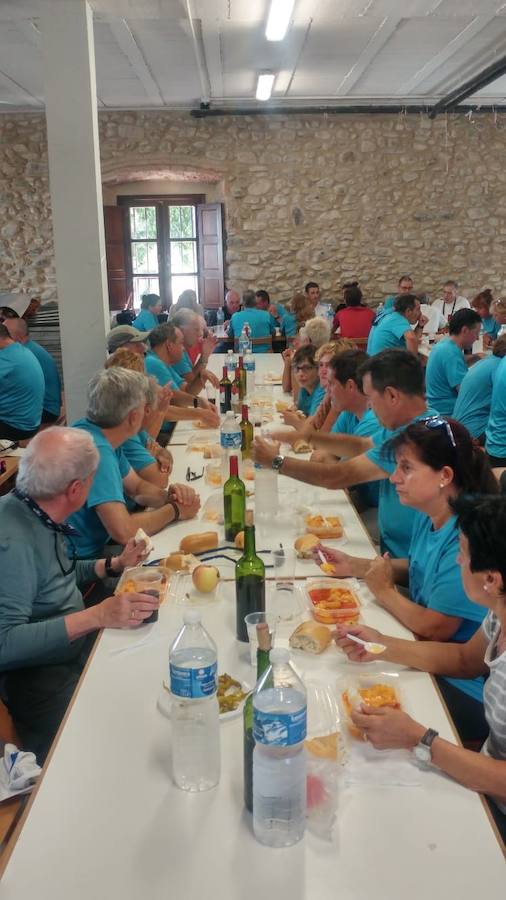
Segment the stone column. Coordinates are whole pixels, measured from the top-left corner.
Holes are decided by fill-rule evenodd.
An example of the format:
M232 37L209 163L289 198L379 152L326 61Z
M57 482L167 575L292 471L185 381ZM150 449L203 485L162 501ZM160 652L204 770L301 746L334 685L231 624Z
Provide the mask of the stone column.
M67 417L69 423L85 413L87 381L103 364L105 356L105 335L109 327L109 318L99 148L93 25L92 12L87 0L41 0L41 25L44 49L44 79L51 201Z

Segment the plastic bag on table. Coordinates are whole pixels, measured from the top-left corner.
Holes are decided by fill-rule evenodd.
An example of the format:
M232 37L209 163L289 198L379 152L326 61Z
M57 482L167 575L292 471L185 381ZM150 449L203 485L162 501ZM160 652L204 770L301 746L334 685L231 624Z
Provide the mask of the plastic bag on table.
M216 491L209 496L202 508L200 517L202 521L210 522L221 525L223 524L224 520L223 493L220 491Z
M308 830L316 836L329 841L332 839L332 833L337 814L339 775L339 770L336 760L316 757L308 750L307 755L307 808L306 817Z

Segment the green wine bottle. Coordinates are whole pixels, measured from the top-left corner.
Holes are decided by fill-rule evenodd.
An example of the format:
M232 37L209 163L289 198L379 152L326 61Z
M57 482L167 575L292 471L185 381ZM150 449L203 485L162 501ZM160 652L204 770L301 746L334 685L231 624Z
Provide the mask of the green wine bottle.
M236 597L236 634L238 641L248 642L247 628L244 619L249 613L265 611L265 567L263 561L256 555L255 542L255 530L253 520L253 513L250 509L245 512L244 543L244 553L235 565Z
M253 690L247 697L243 709L243 755L244 777L244 802L247 809L251 812L253 806L252 783L253 752L255 744L253 736ZM271 647L271 638L268 624L264 622L257 625L257 637L258 641L257 654L257 682L269 666L269 655Z
M232 384L228 377L228 371L226 366L224 366L222 378L220 381L220 413L225 414L231 410L231 398Z
M245 400L246 396L247 388L247 374L244 368L243 360L243 356L239 356L238 364L239 372L239 398L241 402Z
M238 456L231 455L229 460L230 468L230 476L224 485L224 519L225 539L228 541L234 541L236 536L239 532L244 530L245 512L245 501L246 493L244 484L238 475Z
M246 405L242 405L242 417L240 425L241 433L241 442L242 460L251 458L251 448L253 440L253 425L249 422L248 413L248 408Z

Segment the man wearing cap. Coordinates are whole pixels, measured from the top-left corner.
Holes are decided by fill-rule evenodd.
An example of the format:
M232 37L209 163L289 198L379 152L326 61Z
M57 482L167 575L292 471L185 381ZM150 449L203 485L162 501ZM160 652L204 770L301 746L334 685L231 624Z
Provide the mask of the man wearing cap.
M144 356L146 352L146 343L148 335L146 332L142 332L132 326L126 325L121 325L113 328L107 336L107 347L109 354L114 353L119 347L125 347L130 350Z

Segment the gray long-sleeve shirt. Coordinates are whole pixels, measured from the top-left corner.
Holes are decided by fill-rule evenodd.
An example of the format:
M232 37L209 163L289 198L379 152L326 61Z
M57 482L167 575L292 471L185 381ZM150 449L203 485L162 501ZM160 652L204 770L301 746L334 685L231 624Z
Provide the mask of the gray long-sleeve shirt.
M74 572L64 575L71 567L62 535L46 527L30 508L13 494L0 498L0 672L12 669L51 663L65 662L79 655L84 639L69 642L64 621L65 615L84 609L81 593L77 585L94 580L94 560L78 561Z

